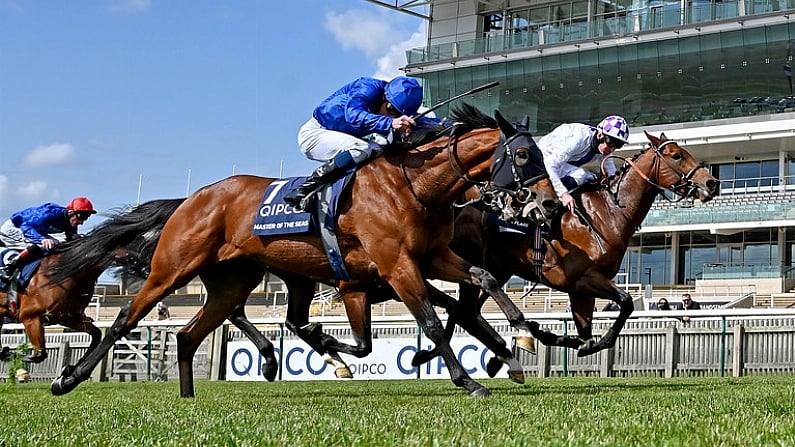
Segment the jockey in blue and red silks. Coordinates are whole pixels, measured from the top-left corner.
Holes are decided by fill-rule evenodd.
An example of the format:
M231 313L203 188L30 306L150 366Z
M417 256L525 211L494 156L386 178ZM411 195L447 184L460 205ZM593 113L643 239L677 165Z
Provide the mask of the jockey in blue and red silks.
M53 249L58 242L51 234L64 233L66 240L71 240L77 233L78 226L86 221L90 215L96 213L90 200L84 197L74 198L66 207L53 203L48 203L35 207L27 208L15 213L0 226L0 239L6 247L21 250L20 254L7 265L4 274L6 278L11 278L15 271L21 267L43 257L46 252Z
M578 186L596 179L596 175L592 172L584 170L581 166L592 161L600 162L628 141L629 133L629 127L624 118L615 115L604 118L596 127L578 123L568 123L560 125L551 132L540 139L537 143L544 156L544 163L554 188L560 200L570 211L574 213L575 201L569 192ZM603 164L608 177L616 175L616 168L613 160L609 160Z
M369 77L361 77L347 84L330 95L315 108L312 118L301 127L298 134L298 141L301 151L310 159L323 162L303 184L286 195L285 202L298 209L302 208L302 201L325 184L337 179L348 169L368 159L373 152L379 151L381 146L391 142L391 131L409 132L416 123L413 117L421 105L424 91L416 79L407 77L397 77L389 82ZM367 136L375 137L366 141Z

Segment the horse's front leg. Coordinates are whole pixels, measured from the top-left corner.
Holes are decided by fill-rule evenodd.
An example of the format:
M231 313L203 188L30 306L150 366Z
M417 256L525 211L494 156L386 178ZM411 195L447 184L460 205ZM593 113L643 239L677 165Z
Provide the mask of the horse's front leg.
M434 305L444 307L447 311L449 316L446 328L445 327L447 340L451 340L456 323L478 340L495 355L487 364L487 373L493 378L502 368L503 364L508 364L508 375L511 380L517 383L525 383L524 370L503 339L481 315L482 300L472 298L480 296L480 290L468 284L461 284L459 291L459 301L455 300L426 282L426 287ZM412 366L417 366L426 363L440 354L439 350L435 348L431 350L419 350L412 359Z
M581 357L593 354L602 350L614 347L617 341L618 336L623 328L626 321L634 310L634 306L632 296L624 290L612 285L614 294L611 298L619 304L620 308L619 314L611 327L601 336L597 342L593 343L588 343L578 351L578 357Z
M469 376L457 358L451 347L444 328L429 299L425 283L419 271L415 260L405 257L397 262L390 271L386 272L384 276L418 322L426 336L435 344L446 364L452 380L455 385L467 389L472 397L482 397L492 395L489 390Z
M9 361L12 356L10 347L6 346L2 346L0 343L0 361ZM7 313L3 312L0 315L0 329L2 329L4 318ZM4 308L0 308L0 311L7 311L8 310Z
M509 322L520 334L514 336L517 347L531 353L536 353L535 343L531 333L531 326L514 302L507 296L491 273L482 268L474 266L450 250L433 259L431 277L458 283L464 282L478 286L487 294L492 297L506 316Z
M281 276L289 291L289 297L286 326L319 354L323 356L325 361L335 367L335 375L340 378L349 378L353 376L347 365L337 353L342 352L359 357L363 357L370 353L372 349L371 342L369 305L363 292L357 292L350 283L340 282L340 288L354 335L357 339L357 345L353 346L342 343L332 336L323 332L321 323L309 323L309 309L314 292L315 284L299 276L282 273ZM357 338L357 329L359 334Z
M31 353L22 356L22 362L39 363L45 360L47 356L44 332L44 327L41 315L31 316L27 315L23 310L20 311L20 320L23 324L27 333L31 347Z

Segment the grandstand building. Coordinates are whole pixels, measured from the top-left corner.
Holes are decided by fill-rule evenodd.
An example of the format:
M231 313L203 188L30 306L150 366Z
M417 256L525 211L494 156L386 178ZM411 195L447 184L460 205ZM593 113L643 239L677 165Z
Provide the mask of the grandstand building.
M711 203L669 202L660 198L634 237L616 282L706 288L729 285L748 286L765 295L788 292L795 284L792 279L795 256L795 109L792 80L793 53L795 49L795 0L441 0L396 2L368 0L427 20L427 45L407 50L406 74L423 79L428 106L488 82L499 81L500 86L465 99L486 112L497 108L512 120L530 116L531 128L537 138L564 122L596 123L606 115L621 114L631 125L630 143L615 154L630 157L646 145L645 131L677 140L721 180L721 195Z

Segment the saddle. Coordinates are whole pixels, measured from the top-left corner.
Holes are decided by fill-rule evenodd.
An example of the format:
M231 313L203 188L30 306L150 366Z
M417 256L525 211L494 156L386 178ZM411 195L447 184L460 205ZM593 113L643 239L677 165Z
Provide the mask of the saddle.
M19 251L17 250L5 247L0 247L0 290L7 293L8 304L11 316L16 319L18 315L18 291L24 290L41 263L40 259L27 264L16 270L11 277L7 276L7 266L15 257L19 255Z
M352 182L354 173L350 173L331 183L324 185L310 196L308 206L303 210L298 211L284 202L283 198L285 194L297 185L303 183L305 177L298 177L282 179L273 182L265 191L254 221L252 234L259 236L270 236L288 234L312 234L320 237L332 267L337 278L343 280L349 279L342 257L335 233L337 207L339 198Z

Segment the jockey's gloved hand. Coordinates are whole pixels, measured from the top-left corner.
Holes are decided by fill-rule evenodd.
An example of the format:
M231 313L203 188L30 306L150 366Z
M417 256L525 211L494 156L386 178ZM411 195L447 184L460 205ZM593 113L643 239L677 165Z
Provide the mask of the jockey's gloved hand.
M599 182L602 187L607 188L613 181L615 177L616 176L601 176L600 180Z

